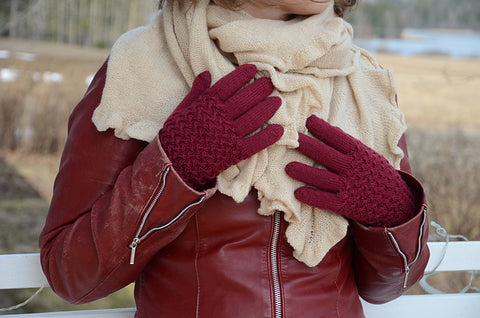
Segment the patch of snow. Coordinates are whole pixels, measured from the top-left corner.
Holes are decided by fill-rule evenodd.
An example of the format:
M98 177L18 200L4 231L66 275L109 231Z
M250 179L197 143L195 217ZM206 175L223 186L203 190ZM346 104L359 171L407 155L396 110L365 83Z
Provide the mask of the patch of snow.
M16 81L19 76L20 72L19 71L14 69L5 68L0 70L0 81L3 82L12 82Z
M31 53L21 52L15 52L14 54L15 58L26 61L34 61L36 59L36 55Z
M11 52L7 50L0 50L0 59L7 59L11 56Z
M43 79L45 83L59 83L63 81L63 74L55 72L45 72L43 75Z

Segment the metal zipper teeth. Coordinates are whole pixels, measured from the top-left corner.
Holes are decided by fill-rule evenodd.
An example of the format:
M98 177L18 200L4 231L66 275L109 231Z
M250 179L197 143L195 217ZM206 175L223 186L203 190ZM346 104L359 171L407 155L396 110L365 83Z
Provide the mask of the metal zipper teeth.
M170 167L168 167L165 172L162 179L162 185L159 191L152 201L143 217L142 221L139 228L136 233L135 237L132 242L129 246L131 249L130 264L134 264L135 255L138 244L153 232L167 228L180 218L190 207L200 204L205 198L205 196L203 196L196 202L190 204L185 207L171 220L167 223L161 226L152 228L139 238L139 236L144 227L144 226L149 215L158 201L165 188L166 184L166 178L170 170Z
M135 237L132 242L129 246L132 250L130 261L130 264L134 264L135 252L137 247L140 242L144 240L147 236L156 231L162 230L169 227L171 225L177 221L180 217L184 215L186 211L190 209L192 207L199 204L204 201L205 197L206 196L202 196L199 200L188 205L181 210L172 220L165 224L161 226L157 227L155 227L146 232L143 236L139 237Z
M274 215L274 228L271 246L271 270L273 281L274 294L275 314L275 318L281 318L282 310L282 305L280 285L278 270L277 259L277 245L279 237L280 231L280 227L281 215L277 210Z
M166 185L166 179L168 174L170 170L170 167L167 167L162 177L162 185L156 196L154 198L152 202L149 206L146 213L144 215L141 223L136 233L134 238L129 246L131 250L130 264L134 264L134 260L135 256L136 248L138 244L141 240L139 236L144 226L149 215L153 209L154 205L156 204L164 190Z
M405 254L400 248L396 240L391 232L388 232L388 234L394 244L397 251L399 253L403 260L404 265L405 275L404 279L403 288L406 288L409 274L410 270L410 268L408 264L407 258Z
M419 256L421 251L421 243L423 236L423 227L426 221L426 210L424 207L423 214L423 218L420 227L419 235L417 245L417 252L415 257L413 261L409 264L408 264L408 260L405 254L401 249L397 241L394 236L391 232L388 232L389 237L390 237L394 244L397 251L401 256L403 260L405 273L403 288L406 288L410 271L410 267L409 265L415 263Z
M427 210L425 206L424 205L423 212L423 218L420 227L420 231L417 243L417 251L416 255L414 259L411 263L415 263L420 255L422 242L424 232L423 230L427 217L426 219L426 214Z

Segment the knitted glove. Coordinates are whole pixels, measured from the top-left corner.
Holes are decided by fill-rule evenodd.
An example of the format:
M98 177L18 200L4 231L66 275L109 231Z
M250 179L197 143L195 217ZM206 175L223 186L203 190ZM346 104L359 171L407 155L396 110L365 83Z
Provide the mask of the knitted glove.
M415 198L406 183L385 158L358 140L339 129L330 125L323 120L313 115L308 118L306 126L311 134L322 142L303 134L299 136L299 151L317 162L328 170L313 167L297 162L291 162L286 167L287 174L293 178L309 185L295 190L295 196L298 200L311 206L341 214L350 219L369 226L384 226L389 227L401 224L413 217L415 213Z
M269 78L260 78L242 89L244 85L254 78L256 67L248 64L241 66L221 79L210 87L211 78L209 72L204 72L198 75L194 81L190 92L169 117L159 133L159 139L174 168L186 183L199 191L211 183L222 171L264 149L279 140L283 133L283 128L279 125L270 125L255 134L250 135L265 124L281 105L281 99L277 97L267 97L273 92L273 86Z

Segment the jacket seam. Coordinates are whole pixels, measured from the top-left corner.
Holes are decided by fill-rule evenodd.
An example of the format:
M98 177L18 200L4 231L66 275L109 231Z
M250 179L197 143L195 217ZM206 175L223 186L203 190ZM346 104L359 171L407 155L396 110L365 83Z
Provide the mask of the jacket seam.
M196 240L194 265L197 285L197 293L195 311L195 317L197 318L199 317L200 305L200 294L201 290L200 283L200 277L198 269L198 262L200 251L200 236L198 224L198 218L196 214L195 216L195 222L196 234L197 238Z
M335 300L335 308L337 317L340 317L339 307L340 289L338 283L338 275L340 275L340 271L337 271L337 274L334 281L336 289L336 296L337 296ZM337 252L335 250L335 254L338 264L339 267L342 262L341 263L341 259Z

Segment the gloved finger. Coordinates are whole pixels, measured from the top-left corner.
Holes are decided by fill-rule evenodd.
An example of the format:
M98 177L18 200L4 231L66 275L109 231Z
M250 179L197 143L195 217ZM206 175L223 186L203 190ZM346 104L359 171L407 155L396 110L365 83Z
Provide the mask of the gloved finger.
M240 140L239 145L242 150L242 160L248 158L266 148L273 144L281 138L283 134L284 130L282 126L276 124L272 124L263 129L254 135L244 139Z
M241 136L244 136L251 133L260 128L273 116L280 106L282 101L279 97L272 96L259 103L250 109L250 110L234 121L234 125Z
M350 169L351 165L350 162L350 158L342 153L318 140L304 134L299 133L299 146L297 150L308 157L312 159L321 165L334 172L340 173L343 171Z
M340 212L341 202L335 194L307 187L299 187L294 193L295 197L301 202L313 207L326 210L337 213Z
M306 126L310 133L314 136L319 139L326 144L334 148L343 153L347 153L352 151L356 149L356 139L337 127L334 127L324 120L312 114L307 120Z
M201 73L193 80L192 86L189 92L182 101L177 107L178 108L187 107L192 104L195 100L209 88L211 83L211 76L209 72L205 71Z
M207 91L209 95L215 96L224 101L228 99L245 85L251 80L253 79L256 73L256 66L251 64L245 64L240 66L233 71L226 75L220 79L211 87Z
M230 119L235 119L242 115L250 109L259 103L270 95L273 91L273 85L270 79L263 77L246 86L246 87L242 89L231 97L225 102L226 110L229 115Z
M286 173L292 178L319 189L330 192L338 192L344 188L344 184L341 178L336 174L326 170L314 167L298 162L290 162L285 168Z

